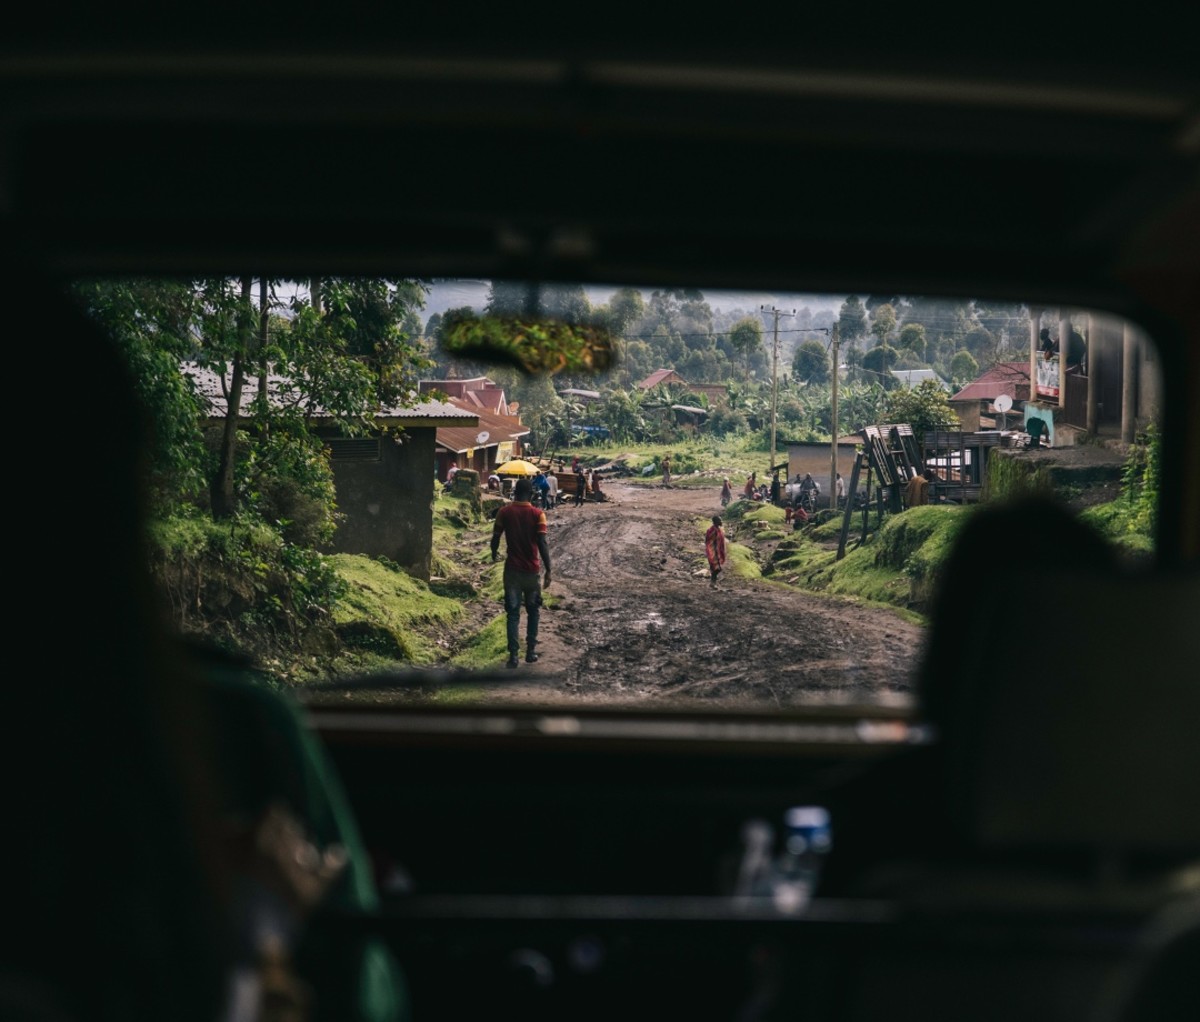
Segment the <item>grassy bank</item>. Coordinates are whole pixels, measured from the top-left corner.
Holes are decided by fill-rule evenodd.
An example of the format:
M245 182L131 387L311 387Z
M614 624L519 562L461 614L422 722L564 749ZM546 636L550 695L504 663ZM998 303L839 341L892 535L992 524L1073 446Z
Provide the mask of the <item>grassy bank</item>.
M586 447L566 454L567 459L578 455L587 468L616 464L629 475L626 481L637 484L657 485L661 483L661 465L664 457L669 457L671 462L672 485L683 487L696 486L720 486L722 479L728 476L735 491L739 491L749 473L757 472L760 479L767 479L768 454L759 435L742 433L722 438L700 438L665 444L660 443L630 444L606 443ZM781 444L776 453L777 461L786 460L786 446Z

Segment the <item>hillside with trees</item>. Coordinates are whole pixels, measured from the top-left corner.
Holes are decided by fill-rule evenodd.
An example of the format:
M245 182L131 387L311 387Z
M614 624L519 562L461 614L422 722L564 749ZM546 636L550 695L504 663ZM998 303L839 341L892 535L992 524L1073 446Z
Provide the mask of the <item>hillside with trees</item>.
M149 557L167 609L183 630L234 649L253 649L255 660L288 677L298 669L297 648L314 664L329 663L324 641L346 610L350 588L369 586L346 557L323 554L340 522L328 453L316 423L352 438L389 429L376 418L381 408L415 402L420 379L489 375L518 403L534 449L582 450L591 441L573 428L583 423L605 426L616 444L661 446L693 442L694 450L764 452L769 444L773 392L778 443L828 440L879 422L911 422L917 432L957 423L947 394L995 362L1025 355L1029 334L1027 309L899 296L846 295L837 312L799 308L779 317L761 307L714 307L700 290L616 290L606 302L593 305L580 287L495 285L484 309L453 309L422 319L427 281L341 278L301 282L236 278L186 281L134 279L79 282L74 296L118 340L155 428L146 452L146 497L152 522ZM605 338L611 353L603 371L532 374L486 359L452 358L446 350L448 331L468 318L525 326L536 345ZM219 415L199 391L186 366L207 370L221 382ZM931 368L941 380L904 388L890 368ZM836 423L832 421L832 340L836 329L841 347ZM672 368L689 383L640 387L639 383L659 368ZM480 589L473 572L441 564L466 592ZM536 333L546 316L556 316L572 330ZM411 611L416 622L430 601L428 586ZM600 400L583 403L566 389L597 391ZM1120 529L1134 533L1135 513L1120 511ZM704 412L679 417L673 405Z
M601 426L624 442L664 441L707 432L719 437L733 433L762 431L769 424L773 380L779 440L818 441L882 421L888 414L888 396L900 385L891 370L931 369L951 393L999 361L1023 357L1028 351L1028 309L1012 306L900 296L847 295L837 312L800 307L780 315L777 330L773 314L764 308L713 307L700 290L617 290L606 303L592 305L583 288L546 284L536 289L506 283L488 290L487 315L551 315L604 330L613 339L613 366L602 373L559 373L552 380L485 363L455 363L442 348L443 328L454 312L431 316L424 327L425 349L440 373L486 374L505 386L510 397L520 402L524 421L534 428L533 445L561 446L582 438L570 430L573 423ZM691 384L724 385L724 401L678 384L645 390L638 383L660 368L670 368ZM835 325L840 336L838 423L832 423L832 336ZM707 413L699 423L676 422L671 405L702 408ZM559 393L570 389L599 391L602 400L586 406ZM953 425L953 415L938 420L938 425Z

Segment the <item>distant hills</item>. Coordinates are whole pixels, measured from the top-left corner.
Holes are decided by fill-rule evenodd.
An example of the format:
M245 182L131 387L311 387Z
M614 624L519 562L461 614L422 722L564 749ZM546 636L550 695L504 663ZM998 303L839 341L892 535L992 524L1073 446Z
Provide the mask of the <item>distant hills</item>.
M718 290L703 290L709 305L716 311L728 311L734 309L755 310L764 305L789 310L807 307L815 313L824 310L838 312L844 299L845 295L775 294ZM436 313L443 314L449 309L468 307L481 311L486 304L490 284L488 280L456 279L439 281L432 286L423 314L426 318ZM618 288L610 286L586 286L585 291L593 305L605 304ZM643 289L644 296L648 298L652 289Z

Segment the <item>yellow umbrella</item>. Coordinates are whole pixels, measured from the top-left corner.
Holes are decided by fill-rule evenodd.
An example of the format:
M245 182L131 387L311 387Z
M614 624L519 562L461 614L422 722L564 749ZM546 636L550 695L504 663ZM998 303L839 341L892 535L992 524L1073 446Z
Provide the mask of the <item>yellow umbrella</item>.
M535 465L528 461L521 459L514 459L504 463L496 468L496 474L502 476L522 476L529 477L536 476L541 470Z

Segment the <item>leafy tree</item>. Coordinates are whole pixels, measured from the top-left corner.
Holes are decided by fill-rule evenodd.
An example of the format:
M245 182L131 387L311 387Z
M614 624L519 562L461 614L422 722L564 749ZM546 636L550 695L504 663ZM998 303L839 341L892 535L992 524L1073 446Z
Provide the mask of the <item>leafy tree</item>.
M687 332L701 332L707 334L711 333L714 320L714 312L700 291L692 289L681 291L679 314L683 325Z
M870 376L862 370L863 358L863 353L855 344L841 348L841 360L846 368L846 377L848 381L862 381Z
M917 323L924 326L927 339L934 345L934 352L938 351L945 342L960 340L975 323L972 317L971 305L969 301L916 296L910 298L903 317L904 324Z
M614 439L627 442L644 440L647 435L646 421L641 406L641 392L635 389L629 391L615 390L607 394L598 412L599 418L609 430Z
M486 315L499 317L512 316L536 316L542 313L542 298L540 289L534 285L501 281L490 283L485 304Z
M547 374L530 374L505 367L500 366L491 368L490 377L504 389L509 401L518 403L522 421L531 428L530 445L539 449L546 444L556 421L564 416L564 405L554 386L554 378Z
M620 351L620 359L621 373L625 384L629 385L641 380L657 368L656 361L653 350L647 342L641 340L627 341Z
M82 281L73 286L74 295L84 309L120 346L132 370L132 377L140 399L154 425L146 465L152 513L166 515L182 499L192 499L206 487L206 453L203 441L203 406L188 380L179 373L180 362L193 357L197 340L194 335L196 292L189 282L136 279Z
M887 393L882 385L876 382L850 383L839 393L839 420L837 432L839 436L849 432L857 432L867 425L873 425L880 422L887 397Z
M908 423L912 428L918 444L923 454L925 433L933 430L957 428L960 424L957 414L949 404L947 392L936 380L926 380L912 388L898 388L888 395L884 411L887 423Z
M763 342L763 326L759 319L752 317L744 317L734 324L729 333L729 339L732 346L746 361L746 380L749 376L750 355L757 350L761 350Z
M860 298L855 295L850 295L846 299L840 309L838 317L839 334L841 342L853 348L867 333L867 312Z
M475 310L468 306L447 310L445 314L431 317L426 329L428 357L432 360L435 371L442 377L456 376L469 378L484 375L489 371L489 365L482 361L467 358L451 352L446 345L446 326L460 319L476 316Z
M891 388L897 385L898 381L891 375L890 370L894 367L899 355L898 351L890 345L883 344L873 347L862 355L862 368L873 374L885 388Z
M552 285L544 288L542 293L540 310L542 314L575 326L580 326L593 321L591 305L582 285Z
M870 314L874 315L875 311L881 306L885 304L893 306L893 310L899 309L903 301L903 296L892 294L869 294L864 301L864 305Z
M830 377L830 359L825 347L820 341L812 340L801 343L796 349L793 357L792 370L796 379L811 384L825 383Z
M963 347L971 353L978 364L993 364L996 350L996 340L989 331L981 326L975 326L968 330L963 338Z
M660 325L666 328L667 332L673 334L678 333L678 321L680 317L711 323L713 313L705 301L701 292L695 289L663 289L653 291L647 308L647 315L652 329Z
M976 379L979 372L979 365L969 351L963 350L956 353L951 360L949 366L951 378L959 386L963 385Z
M707 431L718 437L723 437L733 433L745 433L749 427L745 416L741 411L725 407L718 407L710 413L705 425Z
M975 321L994 338L996 346L995 358L999 359L1008 354L1020 355L1027 352L1029 340L1029 311L1027 307L1019 304L987 303L976 300L973 306Z
M679 311L679 291L667 289L653 291L647 306L646 314L652 331L661 326L667 335L673 335L675 331L675 321Z
M678 366L678 371L691 382L720 382L729 365L713 346L698 350L691 351Z
M907 323L901 328L897 345L900 350L908 352L918 359L924 360L926 356L927 342L924 325L918 323Z
M895 331L897 323L897 317L895 309L891 303L880 304L875 310L871 320L871 333L876 337L878 345L884 345Z
M297 493L321 509L307 516L332 529L334 509L331 477L323 444L313 430L318 416L351 435L371 428L380 405L406 403L415 396L417 371L428 364L402 326L422 304L425 291L421 282L346 278L323 278L317 298L296 291L286 317L278 316L277 282L258 282L247 278L79 286L88 310L105 324L128 354L140 389L157 396L171 435L173 454L160 447L151 473L158 482L160 510L181 502L203 505L219 520L247 511L269 520L286 504L295 505L300 496L285 499L285 490ZM188 361L218 375L229 411L213 443L204 443L202 426L210 411L179 370ZM263 394L269 377L274 400L246 404L242 398L251 379Z
M606 306L602 307L600 311L612 334L617 337L624 337L631 326L646 314L646 304L641 292L636 289L627 287L620 289L613 294Z
M805 407L794 397L790 397L778 403L777 415L780 422L789 425L796 425L804 420L806 413Z

